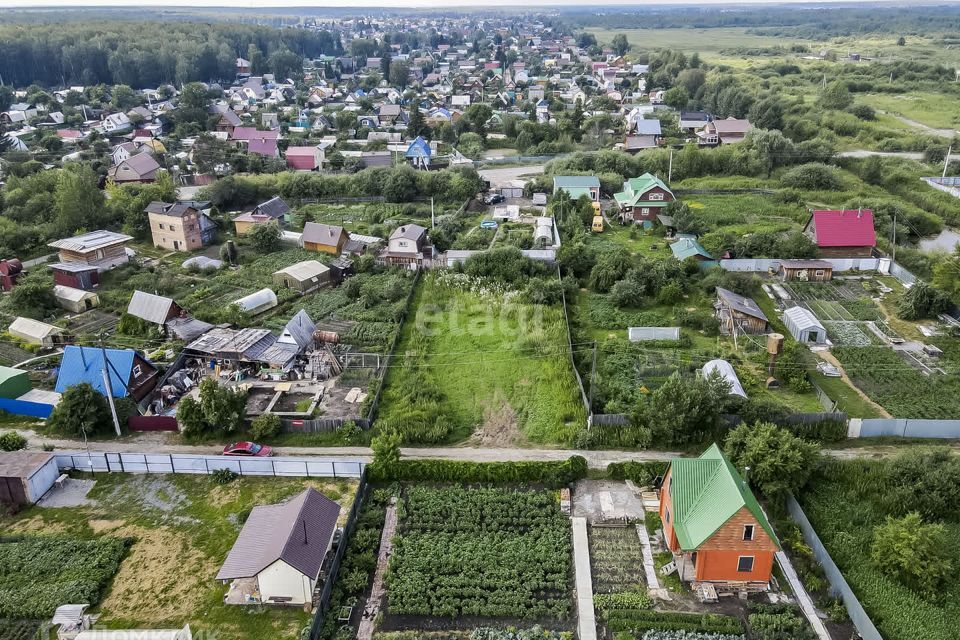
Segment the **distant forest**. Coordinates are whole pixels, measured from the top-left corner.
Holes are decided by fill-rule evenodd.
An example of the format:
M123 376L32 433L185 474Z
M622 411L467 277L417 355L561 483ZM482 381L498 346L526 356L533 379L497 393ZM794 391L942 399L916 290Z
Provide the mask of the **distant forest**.
M342 53L342 45L338 36L330 32L224 23L115 21L17 24L0 20L0 79L4 84L22 87L34 84L49 86L124 84L136 88L154 88L164 83L182 84L193 81L232 80L235 76L235 59L242 56L254 63L254 68L284 75L300 69L303 57Z
M576 10L564 11L564 18L575 27L599 27L613 29L742 27L757 35L780 36L816 40L868 33L924 34L955 31L960 35L960 6L954 4L949 6L908 8L887 6L871 7L846 7L782 6L763 8L755 7L647 8L625 9L611 6L608 10L594 6L588 12Z

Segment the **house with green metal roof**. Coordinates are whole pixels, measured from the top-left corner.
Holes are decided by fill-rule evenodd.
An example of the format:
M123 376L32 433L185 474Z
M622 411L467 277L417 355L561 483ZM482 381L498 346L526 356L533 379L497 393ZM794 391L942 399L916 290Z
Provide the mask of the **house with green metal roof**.
M660 489L660 515L665 539L674 556L680 579L697 583L710 583L715 590L755 591L768 589L775 555L781 548L778 538L746 481L718 447L715 443L697 458L677 458L672 460Z
M699 243L695 237L687 235L680 235L677 240L670 245L671 250L675 258L681 262L689 258L692 258L700 262L713 261L713 256Z
M600 196L600 182L598 177L594 176L555 176L553 180L554 186L553 193L555 195L561 190L565 191L571 199L576 200L582 195L586 195L592 202L599 202Z
M667 205L675 200L674 194L664 182L650 173L646 173L641 176L624 181L623 190L613 195L620 211L621 222L625 223L630 222L639 223L650 226Z

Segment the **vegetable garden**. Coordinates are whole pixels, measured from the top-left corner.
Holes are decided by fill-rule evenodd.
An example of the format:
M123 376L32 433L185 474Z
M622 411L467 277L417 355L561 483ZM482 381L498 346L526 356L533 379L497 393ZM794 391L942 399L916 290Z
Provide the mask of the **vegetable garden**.
M570 611L571 544L569 522L560 512L556 497L553 492L486 488L482 489L413 487L408 490L402 506L398 511L399 527L387 576L389 614L456 618L464 616L552 621L566 621Z
M605 594L645 588L642 550L635 527L590 527L589 532L589 540L591 565L594 593Z
M47 618L60 605L69 602L97 604L103 596L107 585L118 570L130 541L121 538L103 537L87 540L63 536L28 536L0 543L0 619Z

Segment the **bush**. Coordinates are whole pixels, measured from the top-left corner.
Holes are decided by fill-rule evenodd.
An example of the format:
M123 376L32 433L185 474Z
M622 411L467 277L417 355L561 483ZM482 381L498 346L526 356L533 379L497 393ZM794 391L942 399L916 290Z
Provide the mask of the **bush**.
M272 438L280 434L281 430L281 420L278 415L271 413L263 413L255 418L252 422L249 432L252 439L257 440L263 440Z
M809 163L792 168L781 177L781 186L805 190L825 191L842 189L843 184L834 167L820 163Z
M228 468L218 468L211 473L211 477L214 482L219 485L225 485L232 482L239 477L239 474Z
M113 428L112 416L106 398L89 383L81 383L70 387L64 392L59 402L47 420L47 427L51 432L67 436L80 437L112 432Z
M26 449L27 445L27 439L20 434L14 431L5 431L0 436L0 451L11 452Z
M730 432L725 442L725 450L731 461L739 470L750 466L750 481L769 497L777 497L805 486L819 459L819 449L816 445L797 438L787 430L768 423L759 423L753 426L742 424Z
M553 488L561 488L587 476L587 462L582 456L573 456L564 461L528 462L501 462L483 463L447 460L400 460L387 465L374 464L369 467L370 479L377 482L398 481L476 483L503 484L530 482L546 485Z
M943 524L924 524L919 513L912 513L900 519L888 517L886 523L875 528L871 550L871 562L877 570L897 580L906 586L928 597L936 597L939 588L952 572L952 563Z
M631 461L626 462L612 463L608 465L607 470L608 476L614 480L630 480L639 486L650 486L656 477L662 477L666 472L668 466L668 462L654 461L649 462Z

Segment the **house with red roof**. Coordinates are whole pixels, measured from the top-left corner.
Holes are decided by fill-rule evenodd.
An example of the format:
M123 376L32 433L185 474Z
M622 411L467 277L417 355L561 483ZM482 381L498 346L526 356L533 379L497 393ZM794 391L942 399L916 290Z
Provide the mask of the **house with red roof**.
M873 212L867 208L856 210L815 210L803 231L818 245L820 257L850 258L859 257L867 258L872 256L876 243Z

